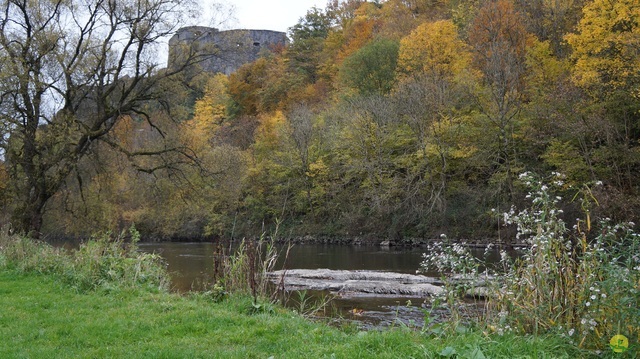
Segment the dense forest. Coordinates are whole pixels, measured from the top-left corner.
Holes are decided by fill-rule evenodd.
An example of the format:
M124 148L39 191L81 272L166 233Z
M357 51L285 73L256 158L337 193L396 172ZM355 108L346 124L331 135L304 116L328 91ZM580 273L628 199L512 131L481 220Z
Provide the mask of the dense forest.
M528 194L517 178L525 171L544 177L562 176L562 181L555 181L568 222L584 216L585 211L619 220L638 220L640 208L640 4L635 0L444 0L330 1L324 9L313 8L288 31L290 42L228 76L198 71L198 53L188 53L184 68L162 70L148 65L142 49L176 28L152 28L146 21L157 12L139 12L116 26L127 26L130 41L114 50L107 43L92 42L87 54L98 54L105 49L102 60L82 58L84 51L66 52L62 73L67 86L58 88L43 80L44 69L55 66L42 60L71 40L51 40L55 32L37 34L38 27L17 27L7 19L21 1L4 1L1 42L0 153L0 224L46 236L86 236L100 230L119 230L134 224L146 239L195 239L255 236L279 226L281 235L380 238L430 238L443 233L455 238L497 238L505 230L498 214L522 203ZM55 89L63 109L47 117L31 110L45 100L36 95ZM38 46L11 37L20 30L24 39L42 40ZM133 55L111 56L111 51L133 50ZM76 75L87 62L92 76ZM89 40L93 28L77 26ZM156 1L171 10L172 1ZM33 19L48 12L26 13Z

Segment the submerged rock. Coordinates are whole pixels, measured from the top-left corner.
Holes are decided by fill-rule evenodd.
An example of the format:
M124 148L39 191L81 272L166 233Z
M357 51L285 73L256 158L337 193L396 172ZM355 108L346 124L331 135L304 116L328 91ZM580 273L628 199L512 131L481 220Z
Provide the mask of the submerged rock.
M337 270L321 269L296 269L271 272L267 274L273 283L279 284L283 283L286 290L327 290L342 296L375 295L421 297L442 294L441 281L432 277L391 272Z

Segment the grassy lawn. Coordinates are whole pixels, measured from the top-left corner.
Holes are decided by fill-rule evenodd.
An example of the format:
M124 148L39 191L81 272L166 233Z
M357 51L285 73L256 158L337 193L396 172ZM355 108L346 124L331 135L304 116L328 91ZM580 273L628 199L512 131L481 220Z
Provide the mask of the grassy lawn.
M104 357L203 358L350 358L430 358L455 357L453 350L462 358L571 358L585 356L557 337L540 338L507 336L486 336L481 333L469 333L445 337L428 336L408 329L363 332L351 327L339 329L313 322L280 308L256 314L250 312L251 300L246 298L231 298L216 304L202 297L185 297L172 294L117 290L112 292L96 291L80 294L50 276L0 271L0 358L100 358Z

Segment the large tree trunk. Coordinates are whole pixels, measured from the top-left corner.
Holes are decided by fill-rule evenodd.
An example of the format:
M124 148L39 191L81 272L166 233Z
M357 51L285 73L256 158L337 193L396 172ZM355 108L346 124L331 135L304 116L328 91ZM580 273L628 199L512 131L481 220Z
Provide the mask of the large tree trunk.
M47 179L43 169L37 163L41 160L34 148L29 148L32 146L26 146L23 155L23 164L24 172L27 178L19 188L17 188L18 200L23 201L16 214L15 222L18 227L17 230L33 238L39 238L41 233L43 222L44 209L48 200L51 196L47 191L48 186ZM15 177L13 180L20 183ZM24 142L30 142L30 139Z
M23 233L32 238L36 239L40 238L43 221L43 215L45 204L45 202L39 200L33 203L28 203L20 215L19 223L21 228L18 229Z

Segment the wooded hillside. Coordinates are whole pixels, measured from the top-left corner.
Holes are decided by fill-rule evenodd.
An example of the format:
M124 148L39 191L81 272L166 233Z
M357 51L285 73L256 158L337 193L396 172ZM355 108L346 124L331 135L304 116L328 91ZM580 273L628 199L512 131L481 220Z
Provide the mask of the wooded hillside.
M391 0L383 1L333 0L323 9L313 8L289 30L290 43L229 76L192 71L152 84L165 97L155 105L147 104L145 112L153 122L134 115L120 117L105 141L97 141L46 203L42 232L51 235L86 235L97 230L127 228L132 222L148 238L252 237L279 224L282 235L362 236L382 238L433 237L445 232L449 237L494 238L504 229L499 214L522 202L527 195L517 176L527 171L549 178L555 171L565 177L557 183L567 220L602 214L617 220L637 220L640 209L640 5L636 0L565 0L561 1L527 0ZM6 224L16 218L22 200L14 181L21 181L7 154L5 166L0 168L0 202L6 211L0 220ZM151 157L135 155L162 142L181 152ZM154 131L156 122L162 125L163 132Z

